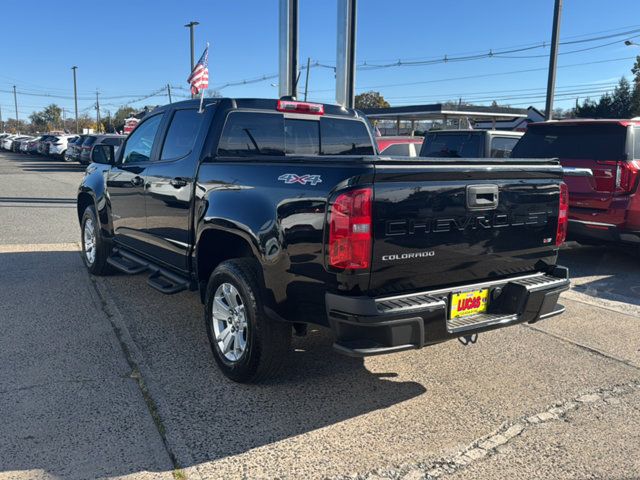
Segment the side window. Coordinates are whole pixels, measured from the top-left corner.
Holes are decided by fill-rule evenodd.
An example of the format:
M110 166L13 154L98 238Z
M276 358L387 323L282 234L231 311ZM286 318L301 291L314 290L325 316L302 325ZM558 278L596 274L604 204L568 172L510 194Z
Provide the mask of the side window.
M491 145L490 156L493 158L507 158L511 156L511 153L515 145L519 139L518 137L493 137Z
M202 120L202 114L199 114L196 109L186 109L184 110L177 110L173 116L163 146L161 156L161 160L166 160L182 158L192 151Z
M347 120L328 118L321 118L320 122L321 136L321 155L374 155L375 152L369 132L364 122L356 120Z
M122 163L137 163L149 161L151 154L154 141L162 118L162 114L157 114L141 123L136 130L130 134L125 145L122 159Z
M228 116L218 147L218 155L230 157L265 156L284 156L284 117L280 114L237 112L232 112Z

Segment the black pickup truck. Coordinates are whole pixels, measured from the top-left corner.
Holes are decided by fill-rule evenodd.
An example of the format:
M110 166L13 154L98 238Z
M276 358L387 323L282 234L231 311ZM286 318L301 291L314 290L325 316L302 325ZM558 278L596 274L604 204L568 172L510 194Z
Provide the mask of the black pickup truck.
M303 335L309 323L330 327L335 335L335 349L348 355L363 356L417 348L455 338L472 341L479 332L524 322L534 322L559 314L565 309L556 303L560 293L569 287L568 270L556 265L558 247L566 236L567 195L560 166L555 160L535 159L394 158L377 155L370 125L360 113L340 107L287 100L245 99L207 99L200 114L196 100L161 106L146 116L115 154L113 145L97 146L76 197L84 260L90 272L99 276L115 269L128 274L149 273L148 284L167 295L188 289L201 292L207 329L215 360L227 377L240 382L255 382L273 374L286 356L293 331Z

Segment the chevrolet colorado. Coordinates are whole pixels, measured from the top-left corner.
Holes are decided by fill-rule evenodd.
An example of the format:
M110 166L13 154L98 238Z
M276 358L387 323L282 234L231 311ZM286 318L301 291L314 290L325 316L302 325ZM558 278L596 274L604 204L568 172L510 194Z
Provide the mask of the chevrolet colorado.
M91 274L102 275L114 269L129 274L149 272L148 285L166 294L188 289L200 291L208 335L215 360L225 375L238 382L255 382L273 374L286 356L293 330L303 335L307 324L325 325L335 332L335 349L347 355L364 356L417 348L460 337L469 340L479 332L523 322L533 322L563 313L557 297L569 286L567 269L556 265L558 248L566 235L567 195L558 161L543 159L410 159L378 156L369 123L358 111L288 99L206 99L201 113L195 100L159 107L144 118L116 153L111 145L97 145L76 198L84 261Z

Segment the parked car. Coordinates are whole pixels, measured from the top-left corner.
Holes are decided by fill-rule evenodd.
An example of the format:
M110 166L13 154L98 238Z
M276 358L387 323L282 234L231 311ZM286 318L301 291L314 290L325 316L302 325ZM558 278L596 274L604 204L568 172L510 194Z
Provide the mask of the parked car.
M2 149L7 150L11 150L11 147L14 139L18 137L18 135L11 134L6 136L2 139L2 144L1 142Z
M26 136L19 136L13 140L11 147L11 151L17 153L21 152L20 151L20 147L22 143L27 141L32 137Z
M565 311L557 302L560 293L569 288L568 269L556 265L558 249L566 234L566 187L562 182L562 169L557 160L514 161L499 159L437 161L375 155L374 139L368 121L357 112L337 106L284 100L246 99L205 99L204 113L198 113L199 101L178 102L153 110L132 131L116 154L112 145L96 145L78 191L77 208L84 262L91 274L100 275L113 268L128 274L149 272L148 285L168 295L187 289L198 290L206 309L204 318L214 358L225 375L238 382L255 382L274 374L289 349L293 329L303 335L309 323L332 328L336 351L355 357L414 349L460 337L502 327L550 318ZM125 301L136 302L133 291Z
M78 162L84 165L88 165L91 161L91 153L92 147L96 140L98 135L90 134L92 135L87 135L80 147L78 157Z
M104 145L110 145L114 147L114 151L116 151L122 143L125 136L114 134L95 134L87 136L87 137L83 143L79 159L79 163L87 165L91 162L91 152L94 146L99 144Z
M45 134L38 140L37 147L37 153L42 155L46 155L46 152L48 148L47 143L52 137L53 136L49 134Z
M571 238L586 243L619 243L640 247L640 196L637 192L640 179L640 121L620 120L563 120L550 122L530 124L525 134L514 149L513 154L519 157L531 158L554 157L559 158L564 170L564 178L569 190L569 234Z
M59 159L63 159L67 149L69 140L73 140L78 137L75 135L70 135L66 134L64 135L57 135L52 137L48 142L49 146L48 153L49 155Z
M405 156L414 157L418 156L424 137L408 136L383 136L381 137L376 137L376 140L380 154L398 156Z
M46 135L42 135L33 139L28 142L27 147L26 153L31 154L37 153L37 149L40 142Z
M473 158L505 158L509 157L514 146L522 136L523 132L518 132L498 130L440 130L428 132L422 145L420 152L421 157Z
M73 139L68 141L67 148L64 156L64 160L68 162L75 161L79 160L80 149L83 143L87 136L88 135L78 135Z
M98 145L110 145L114 147L114 152L116 153L123 143L126 138L126 135L112 134L105 134L101 135L98 135L96 140L94 143L94 147Z

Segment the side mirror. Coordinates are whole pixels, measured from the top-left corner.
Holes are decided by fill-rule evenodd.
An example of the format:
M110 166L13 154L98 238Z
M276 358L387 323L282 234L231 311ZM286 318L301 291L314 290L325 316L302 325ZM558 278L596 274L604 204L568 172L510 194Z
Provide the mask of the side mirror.
M114 146L112 145L99 144L94 146L91 152L91 161L94 163L111 165L115 163L115 153Z

